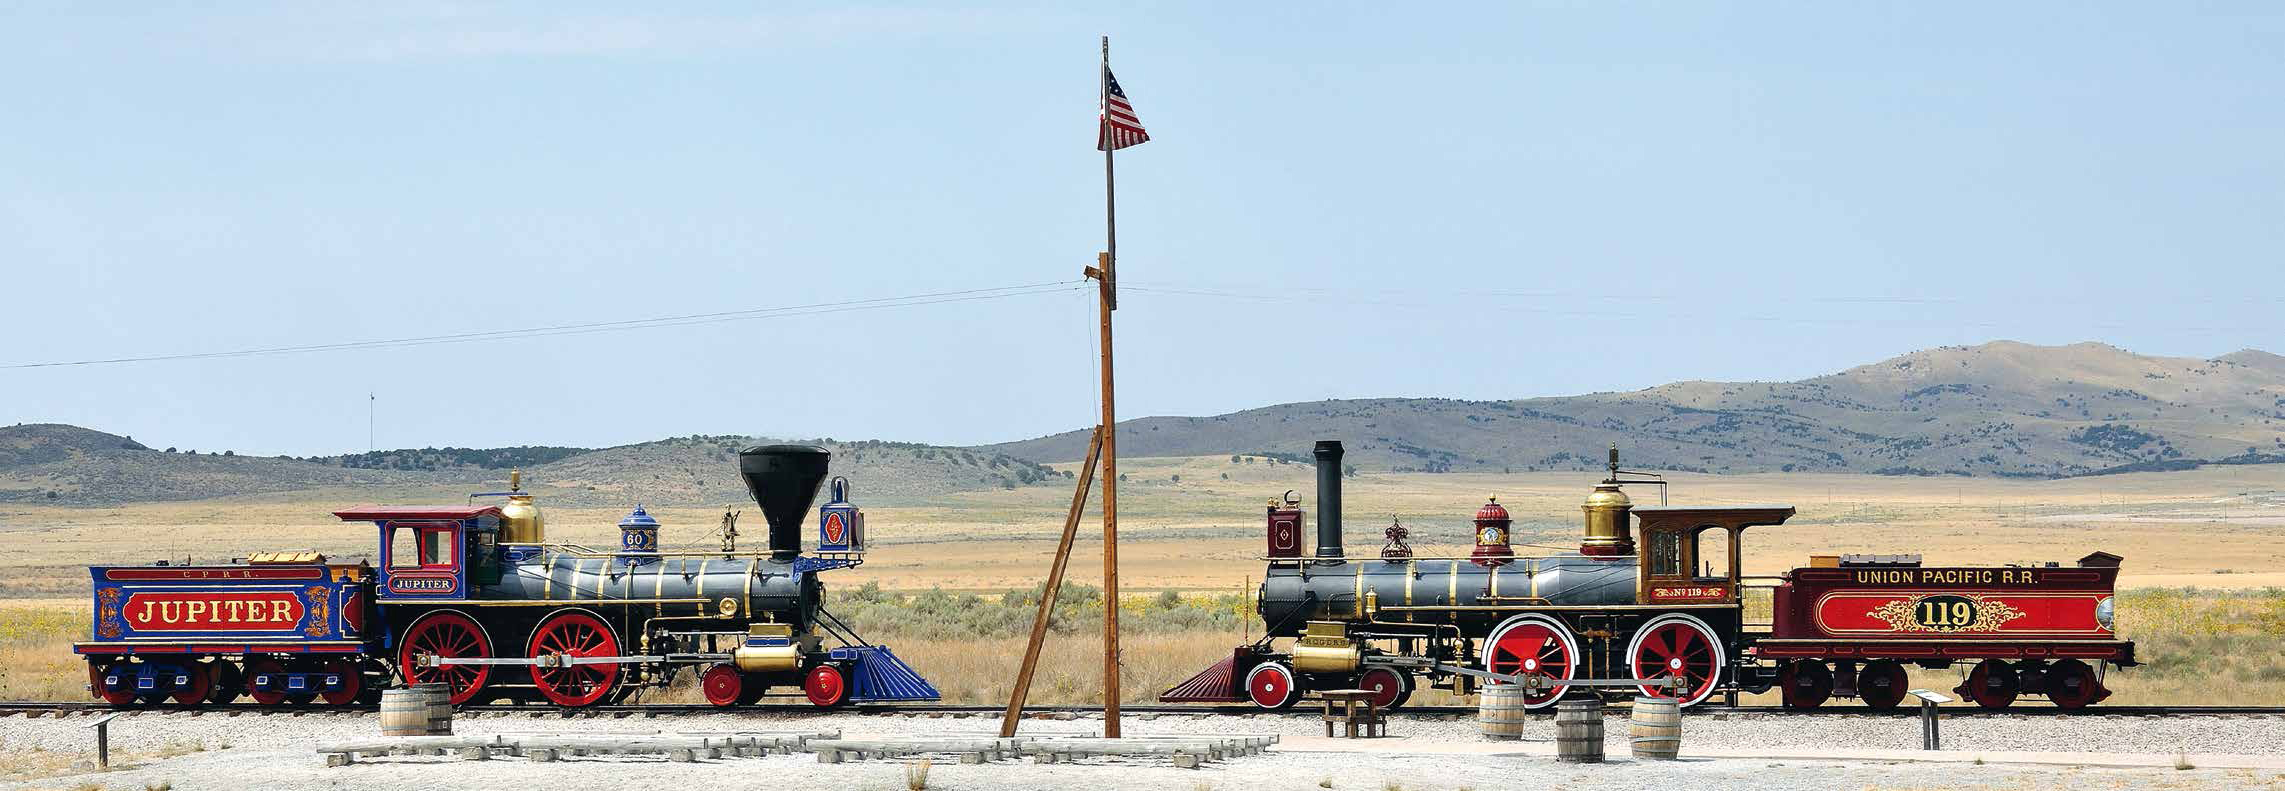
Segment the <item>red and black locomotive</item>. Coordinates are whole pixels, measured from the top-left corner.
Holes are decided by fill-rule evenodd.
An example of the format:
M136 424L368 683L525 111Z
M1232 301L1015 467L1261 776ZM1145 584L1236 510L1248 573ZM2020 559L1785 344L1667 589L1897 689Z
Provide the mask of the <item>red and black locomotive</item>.
M1269 506L1267 568L1256 607L1265 626L1263 638L1161 695L1168 702L1251 702L1266 709L1293 706L1309 689L1370 689L1384 706L1399 705L1422 682L1466 694L1482 683L1522 683L1528 707L1548 706L1569 694L1641 694L1698 704L1720 693L1781 691L1789 707L1816 707L1835 696L1854 696L1875 709L1894 708L1907 693L1906 665L1966 668L1958 691L1986 707L2006 707L2022 694L2044 695L2060 708L2076 709L2107 698L2102 669L2135 665L2133 646L2115 635L2112 596L2120 558L2098 551L2069 566L1928 567L1915 556L1819 556L1763 586L1741 573L1742 537L1748 528L1782 524L1796 513L1792 506L1636 507L1621 487L1663 480L1624 478L1613 449L1608 475L1582 504L1586 533L1578 552L1519 558L1509 545L1509 513L1494 500L1476 511L1476 547L1465 557L1416 557L1397 526L1378 558L1348 558L1341 545L1341 443L1318 442L1316 551L1305 556L1300 539L1303 511L1290 499ZM1708 541L1722 542L1723 568L1700 558Z
M857 566L863 559L863 514L847 500L847 482L836 478L829 502L820 507L818 551L802 552L802 523L828 470L828 451L808 445L771 445L741 451L739 472L770 525L767 552L703 551L661 551L658 522L639 507L621 522L621 546L608 550L548 541L535 499L512 481L502 504L357 507L334 512L342 520L373 523L379 536L377 562L334 563L315 553L259 553L227 566L93 566L94 621L90 640L74 646L89 662L90 690L109 703L226 703L245 695L260 703L349 703L374 700L389 682L444 683L454 704L509 698L578 706L617 701L639 690L667 686L681 671L695 672L706 699L719 706L758 702L772 687L798 691L815 705L937 699L937 691L885 647L866 643L827 612L820 572Z

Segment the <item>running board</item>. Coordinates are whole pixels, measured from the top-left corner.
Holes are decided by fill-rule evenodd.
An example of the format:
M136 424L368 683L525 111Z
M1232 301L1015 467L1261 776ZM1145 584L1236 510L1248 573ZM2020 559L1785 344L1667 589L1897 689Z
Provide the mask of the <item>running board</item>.
M1654 680L1628 679L1576 679L1559 681L1541 674L1505 674L1437 662L1432 664L1433 670L1519 685L1527 692L1545 691L1557 687L1662 687L1678 695L1683 689L1684 679L1676 675Z

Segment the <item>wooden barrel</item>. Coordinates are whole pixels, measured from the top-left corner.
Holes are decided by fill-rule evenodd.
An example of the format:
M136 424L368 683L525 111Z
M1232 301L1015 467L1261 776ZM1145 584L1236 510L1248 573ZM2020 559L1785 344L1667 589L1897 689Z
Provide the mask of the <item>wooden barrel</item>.
M1479 724L1483 735L1495 739L1520 739L1528 716L1523 689L1520 685L1508 684L1492 684L1483 687L1479 695Z
M1672 760L1677 759L1681 738L1681 723L1679 703L1674 699L1650 697L1635 697L1631 717L1632 752L1637 759Z
M1558 703L1555 720L1558 762L1597 763L1604 761L1604 725L1601 700L1569 700Z
M424 684L383 690L379 715L384 736L407 736L450 735L452 712L449 702L449 693L442 684Z

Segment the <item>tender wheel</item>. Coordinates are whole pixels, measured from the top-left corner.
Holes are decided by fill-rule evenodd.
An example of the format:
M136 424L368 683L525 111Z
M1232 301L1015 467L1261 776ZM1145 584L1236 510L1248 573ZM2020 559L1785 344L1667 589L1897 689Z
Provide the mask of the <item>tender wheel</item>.
M1557 682L1574 680L1581 651L1570 630L1552 617L1536 614L1527 614L1512 618L1502 623L1485 643L1484 654L1485 669L1491 672L1513 675L1538 675ZM1558 685L1525 696L1524 703L1527 709L1536 709L1551 705L1563 697L1569 686Z
M365 680L360 665L352 660L340 658L327 659L321 666L320 673L339 677L339 689L320 692L319 696L329 705L341 706L355 703L364 694Z
M99 664L91 664L91 679L95 696L114 706L127 706L135 703L138 696L134 689L132 664L124 661L116 661ZM119 680L118 688L114 690L109 682L115 677Z
M2080 709L2107 696L2088 665L2076 659L2067 659L2055 663L2046 670L2045 687L2049 698L2059 708L2069 710Z
M1675 698L1683 708L1699 703L1711 695L1719 685L1727 657L1722 640L1706 622L1688 614L1673 613L1655 618L1636 631L1626 654L1633 679L1645 682L1656 682L1678 677L1682 680L1682 691L1677 694L1664 686L1647 683L1637 688L1645 696Z
M2021 683L2015 670L2007 661L1994 659L1980 662L1975 666L1959 689L1955 690L1987 709L2004 709L2014 701L2020 691Z
M540 658L553 656L572 657L620 657L618 641L608 625L591 613L575 610L560 613L545 620L535 629L529 643L527 657ZM561 706L574 707L594 704L610 692L620 677L621 665L614 664L581 664L564 667L533 667L532 677L540 693L551 702Z
M233 702L245 693L245 679L237 663L222 659L216 659L212 664L214 680L209 692L208 702L217 706Z
M317 674L323 672L323 663L316 659L304 657L288 662L286 668L288 672L302 674L308 685L304 691L286 693L286 703L296 706L308 706L314 704L319 699L322 689Z
M1799 659L1788 663L1780 672L1779 680L1784 706L1797 709L1815 709L1830 699L1834 686L1833 671L1822 661L1807 659Z
M1859 698L1870 708L1884 711L1894 709L1906 695L1909 682L1905 669L1895 661L1883 659L1870 661L1859 671L1857 690Z
M1250 671L1245 680L1245 686L1248 697L1257 707L1268 710L1281 710L1290 709L1300 700L1301 692L1297 678L1289 668L1278 662L1263 662Z
M709 667L700 677L701 691L708 702L717 707L728 707L742 703L745 692L743 674L731 663L719 663Z
M452 611L437 611L416 619L401 635L397 657L399 669L409 684L428 683L445 683L450 692L449 701L454 706L471 701L488 681L490 665L447 665L432 667L419 667L418 658L424 655L451 658L489 658L494 656L492 643L482 628L466 615Z
M191 662L184 666L184 674L187 678L187 683L171 691L168 697L174 702L181 705L197 705L205 702L213 690L215 675L214 665L209 663Z
M257 704L276 705L286 702L285 682L282 677L287 671L283 662L269 658L250 659L245 666L245 684L249 695Z
M840 668L829 664L820 664L805 675L803 685L806 696L812 704L822 708L837 706L846 701L848 690L845 676Z
M1385 667L1371 667L1360 673L1356 683L1358 689L1370 690L1376 694L1369 700L1374 708L1381 710L1388 710L1400 705L1409 695L1412 686L1407 674Z

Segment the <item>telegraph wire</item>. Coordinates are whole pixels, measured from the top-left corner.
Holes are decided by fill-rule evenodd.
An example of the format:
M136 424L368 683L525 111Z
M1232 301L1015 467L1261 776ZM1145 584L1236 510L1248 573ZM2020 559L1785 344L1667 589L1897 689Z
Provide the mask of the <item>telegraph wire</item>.
M1370 306L1418 308L1443 311L1451 309L1456 299L1476 300L1512 297L1532 298L1570 296L1550 293L1459 290L1441 292L1386 290L1277 289L1254 292L1235 292L1204 288L1147 286L1123 283L1123 290L1177 296L1195 296L1272 303L1307 304L1346 304ZM1780 316L1727 313L1708 315L1686 312L1641 312L1547 308L1530 308L1530 314L1578 317L1652 320L1679 319L1835 326L1866 326L1961 328L2000 330L2022 327L2021 323L1982 321L1889 319L1854 316L1846 318L1825 318L1788 315ZM2192 332L2239 333L2262 332L2262 328L2219 326L2173 326L2169 329ZM2142 323L2101 322L2085 325L2099 330L2148 329L2153 325ZM1374 293L1415 297L1408 300L1343 295ZM1957 300L1937 299L1930 301L1968 304ZM1680 299L1676 297L1646 297L1642 299ZM1866 298L1862 301L1876 301L1888 298ZM1851 298L1821 298L1834 301ZM1902 304L1906 298L1895 298Z
M831 302L621 320L334 343L242 349L224 351L134 356L80 360L1 364L0 370L87 366L181 360L214 359L355 350L394 348L598 333L764 319L768 319L978 301L1072 291L1086 287L1085 281L1057 281L1049 282Z

